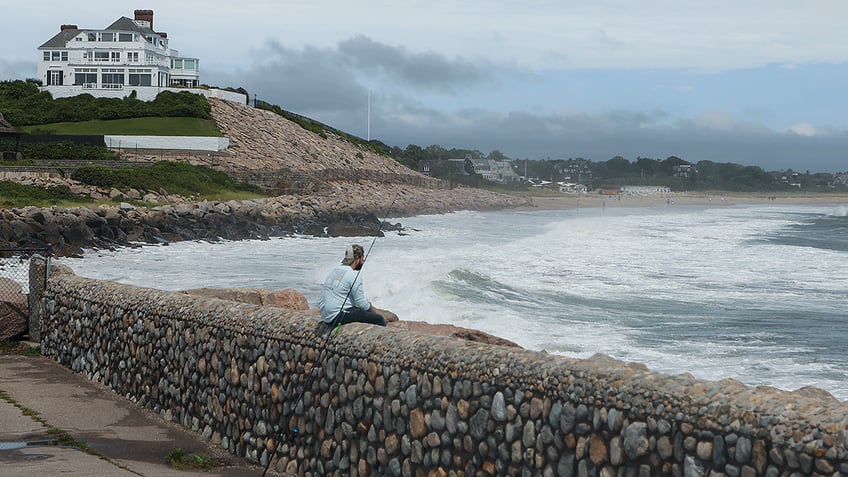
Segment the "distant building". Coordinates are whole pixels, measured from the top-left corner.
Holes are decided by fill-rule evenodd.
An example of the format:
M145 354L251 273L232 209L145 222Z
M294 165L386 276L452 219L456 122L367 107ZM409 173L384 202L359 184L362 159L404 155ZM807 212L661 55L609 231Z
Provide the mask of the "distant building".
M583 184L566 182L558 182L559 190L561 193L572 194L585 195L588 191L587 186Z
M845 187L848 186L848 173L836 173L833 179L832 184L834 186L841 186Z
M479 158L481 159L470 159L475 173L480 175L485 179L489 181L505 184L509 184L519 180L519 175L513 170L512 161L498 161L491 159Z
M674 176L679 177L688 178L692 176L692 174L697 172L696 168L691 164L680 164L674 167Z
M672 190L666 186L651 186L629 185L625 185L621 187L621 195L632 196L663 196L668 195Z
M563 176L565 180L584 181L588 181L593 179L593 175L590 161L583 159L569 159L563 163L559 169L559 174Z
M133 19L122 17L104 29L81 29L72 24L61 25L59 32L38 48L38 76L47 91L51 92L54 97L74 96L82 93L90 93L96 96L117 96L114 94L98 94L105 91L118 91L124 96L135 90L147 88L182 87L191 88L199 85L199 62L197 58L179 56L178 51L170 48L167 33L154 31L153 10L135 10Z
M464 168L465 159L446 159L442 160L423 160L419 161L418 166L419 172L427 176L441 176L439 177L451 176L468 175Z

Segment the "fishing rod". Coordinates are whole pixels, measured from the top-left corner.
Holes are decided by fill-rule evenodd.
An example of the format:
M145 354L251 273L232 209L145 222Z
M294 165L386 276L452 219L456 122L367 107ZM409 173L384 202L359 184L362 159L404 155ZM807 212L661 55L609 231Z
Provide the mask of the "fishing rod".
M291 410L294 412L305 394L307 388L311 386L315 376L315 370L317 367L318 363L322 361L327 350L327 344L331 336L339 332L342 324L341 322L344 315L344 307L348 300L362 269L363 264L356 273L349 289L343 301L339 312L329 324L327 332L321 342L321 350L318 354L309 373L304 381L299 393ZM265 477L273 459L277 455L280 445L287 433L281 429L275 441L273 453L268 457L268 461L263 469L262 477ZM377 238L382 232L383 225L387 221L381 221L377 232L373 238L371 243L367 251L364 255L363 261L366 261L372 250ZM296 426L287 434L293 439L299 435L299 430ZM391 203L386 214L387 218L389 213L393 208L396 197Z

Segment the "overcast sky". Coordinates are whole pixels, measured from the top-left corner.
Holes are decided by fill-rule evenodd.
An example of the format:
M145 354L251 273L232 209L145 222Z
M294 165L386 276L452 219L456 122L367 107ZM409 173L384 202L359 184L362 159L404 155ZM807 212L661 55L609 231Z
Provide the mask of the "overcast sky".
M548 159L585 158L600 162L615 156L665 158L673 154L693 162L707 160L813 172L848 171L848 0L603 0L581 1L547 0L289 1L151 0L123 7L113 1L91 0L71 5L63 1L47 0L18 4L0 20L6 41L0 43L0 79L36 77L37 47L57 33L63 22L100 30L137 8L154 9L154 30L167 32L171 45L183 56L200 58L202 83L220 86L241 86L262 99L364 138L368 135L368 99L371 95L371 138L403 148L411 144L500 151L513 158Z

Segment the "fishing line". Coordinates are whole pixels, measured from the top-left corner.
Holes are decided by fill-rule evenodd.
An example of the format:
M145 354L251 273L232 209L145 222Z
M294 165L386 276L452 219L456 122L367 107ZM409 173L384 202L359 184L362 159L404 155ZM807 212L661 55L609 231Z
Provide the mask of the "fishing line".
M314 379L316 369L327 351L327 344L331 336L339 333L341 326L341 321L344 314L344 308L359 276L364 265L364 262L354 277L354 278L342 304L339 314L329 323L328 330L321 343L321 349L316 358L291 409L294 414L305 393L307 388L311 386ZM269 456L261 477L265 477L268 470L274 458L277 454L281 443L287 435L292 439L298 436L300 432L296 426L287 434L283 429L277 434L273 453ZM383 225L388 221L381 221L377 232L373 238L371 243L367 251L363 257L366 262L377 239L382 232ZM392 211L396 198L391 203L386 214L388 218L388 213Z

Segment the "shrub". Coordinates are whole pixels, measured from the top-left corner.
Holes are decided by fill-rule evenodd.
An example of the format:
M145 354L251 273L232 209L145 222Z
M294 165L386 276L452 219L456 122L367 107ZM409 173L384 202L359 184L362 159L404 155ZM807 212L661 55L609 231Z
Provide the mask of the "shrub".
M40 92L34 81L0 81L0 110L11 124L18 126L44 124L67 121L85 121L97 119L116 119L157 116L211 118L211 106L204 96L185 91L177 93L167 91L161 92L151 103L138 100L134 89L126 98L96 98L89 94L82 94L72 97L53 99L49 92Z
M48 205L54 205L60 202L72 201L73 202L91 202L90 199L84 198L70 192L67 186L62 185L45 188L41 187L24 185L9 181L0 181L0 205L7 207L17 207L31 205L41 206Z
M21 150L24 157L28 160L32 159L53 160L117 160L121 159L115 153L105 146L96 146L88 144L79 144L68 141L57 141L59 142L41 143L21 143ZM0 141L0 150L5 151L15 151L15 141Z
M110 168L96 165L80 167L72 175L73 179L87 184L105 188L114 188L122 190L126 190L130 188L152 190L164 189L169 192L187 196L198 194L212 196L223 191L241 191L258 192L257 188L237 183L224 173L204 166L195 166L187 163L163 161L159 162L148 168Z

